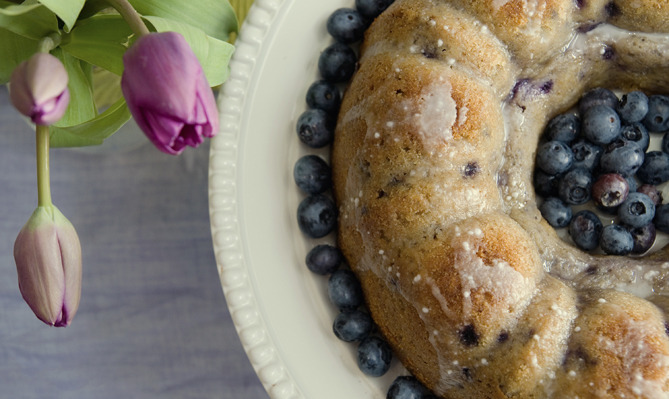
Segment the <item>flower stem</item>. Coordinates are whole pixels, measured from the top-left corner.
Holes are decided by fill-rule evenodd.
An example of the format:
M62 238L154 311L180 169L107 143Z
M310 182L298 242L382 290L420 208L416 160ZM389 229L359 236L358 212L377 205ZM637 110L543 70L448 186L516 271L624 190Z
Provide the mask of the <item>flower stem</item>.
M37 172L38 202L38 206L48 206L52 204L50 186L49 155L49 150L50 146L49 139L49 127L44 125L36 125L36 150Z
M38 52L48 53L55 48L60 45L61 41L60 35L54 33L49 35L42 38L38 43Z
M142 20L141 17L133 7L128 0L106 0L114 9L116 9L137 36L142 36L150 33L148 29Z

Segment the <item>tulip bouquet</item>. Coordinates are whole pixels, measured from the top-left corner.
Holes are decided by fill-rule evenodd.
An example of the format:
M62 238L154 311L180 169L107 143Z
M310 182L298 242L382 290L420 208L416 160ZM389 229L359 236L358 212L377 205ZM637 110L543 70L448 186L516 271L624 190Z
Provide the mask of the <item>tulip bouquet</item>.
M238 24L235 11L227 0L34 0L16 1L0 0L0 45L3 55L0 60L0 83L8 84L12 104L35 125L38 193L37 208L17 236L14 249L20 292L37 317L51 326L65 326L70 323L79 305L82 272L81 247L74 227L52 202L49 179L49 148L99 145L132 118L158 150L177 156L188 146L196 147L207 137L212 137L218 130L217 108L211 87L219 85L227 78L229 60L234 48L230 42L230 35L236 32ZM99 82L113 82L118 97L102 105L99 93L109 89Z

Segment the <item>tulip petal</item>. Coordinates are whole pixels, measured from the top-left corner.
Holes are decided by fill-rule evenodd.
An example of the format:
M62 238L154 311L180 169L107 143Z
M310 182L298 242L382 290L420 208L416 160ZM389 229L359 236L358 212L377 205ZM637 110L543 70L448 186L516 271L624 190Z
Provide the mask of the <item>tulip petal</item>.
M33 100L29 89L26 83L25 74L27 61L24 61L13 70L10 80L9 90L10 100L13 106L23 115L29 116L33 107Z
M144 112L144 119L148 125L150 134L146 135L154 144L159 149L169 154L176 155L182 151L183 147L176 142L185 123L165 116L148 112Z
M67 87L68 75L62 63L55 57L46 53L38 53L16 67L12 74L10 81L10 98L13 105L24 115L31 118L34 123L42 125L49 125L59 120L64 114L70 99Z
M64 282L54 225L45 224L36 227L26 224L17 237L14 249L20 291L23 297L38 318L47 324L54 325L61 312Z
M194 105L193 114L189 122L192 124L200 124L200 125L208 123L207 114L205 107L201 99L201 95L198 93L196 96L196 100Z
M69 102L69 90L66 88L61 94L60 96L45 103L40 107L36 107L31 114L31 119L35 124L42 125L50 125L61 119L67 109Z
M203 130L203 135L206 137L213 137L218 131L219 127L218 110L213 92L208 86L206 79L202 76L198 83L197 94L197 112L202 112L207 122L207 126Z
M203 126L201 125L185 125L181 132L180 137L185 145L193 147L196 147L203 142L202 134Z
M60 211L54 207L54 221L58 228L57 235L63 268L64 280L64 295L62 299L62 307L61 322L63 326L69 325L72 319L78 310L81 294L82 268L81 246L78 236L74 227Z
M29 59L26 66L25 81L33 96L33 101L38 104L58 96L67 88L68 78L68 74L60 60L51 54L45 53L37 53Z
M215 99L197 59L183 37L174 31L144 35L124 55L124 69L121 86L129 108L140 127L155 146L162 151L174 155L181 153L186 146L196 147L203 141L203 137L211 137L218 131L218 114Z
M76 231L66 218L54 206L39 206L17 236L14 247L14 253L20 290L23 297L38 318L47 324L55 326L67 326L78 309L81 286L81 250Z
M196 93L195 89L197 78L203 74L200 64L185 40L181 35L174 32L164 32L146 35L142 37L132 46L127 50L124 56L124 71L122 79L122 87L124 95L129 102L135 102L140 108L150 108L158 113L171 115L176 119L188 121L194 108Z

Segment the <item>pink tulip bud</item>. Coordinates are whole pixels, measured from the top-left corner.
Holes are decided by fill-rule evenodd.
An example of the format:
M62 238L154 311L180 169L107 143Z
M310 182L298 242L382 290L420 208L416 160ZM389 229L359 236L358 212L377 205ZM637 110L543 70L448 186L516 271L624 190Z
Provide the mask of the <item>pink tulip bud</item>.
M137 41L124 55L124 69L121 85L123 93L133 117L149 139L158 149L169 154L179 154L188 146L196 147L203 141L203 137L213 137L218 129L218 114L215 100L200 64L195 55L183 37L176 32L150 33L141 37Z
M72 225L54 205L38 206L17 236L14 247L14 254L18 276L19 288L24 299L38 318L48 325L63 327L69 324L77 311L80 300L82 269L81 247L76 231Z
M10 100L17 110L32 120L35 124L44 125L49 125L59 120L66 111L69 101L69 92L67 87L68 75L63 65L59 59L47 53L37 53L28 60L24 61L15 68L10 79Z

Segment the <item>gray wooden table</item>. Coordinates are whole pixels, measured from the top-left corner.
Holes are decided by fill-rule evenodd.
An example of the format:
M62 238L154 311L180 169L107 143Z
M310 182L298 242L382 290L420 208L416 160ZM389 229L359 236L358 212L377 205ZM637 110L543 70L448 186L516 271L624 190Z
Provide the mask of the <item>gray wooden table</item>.
M0 89L0 398L34 399L57 398L159 398L163 399L210 398L268 398L243 351L228 312L217 274L209 229L207 186L208 146L186 150L179 158L162 154L147 143L132 149L113 151L58 149L51 150L51 179L54 204L67 216L77 229L83 249L83 283L81 305L73 323L67 328L48 328L35 317L20 296L12 252L14 238L36 206L34 133L9 104L6 88Z

